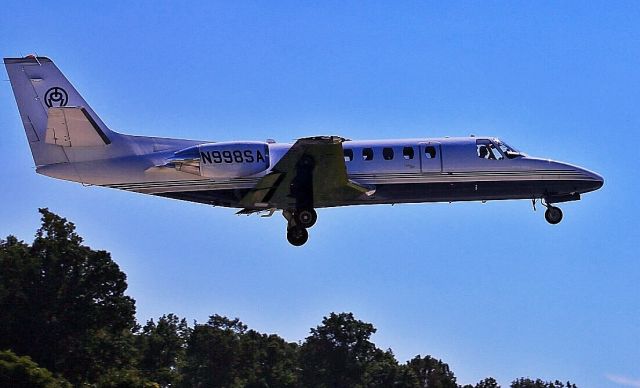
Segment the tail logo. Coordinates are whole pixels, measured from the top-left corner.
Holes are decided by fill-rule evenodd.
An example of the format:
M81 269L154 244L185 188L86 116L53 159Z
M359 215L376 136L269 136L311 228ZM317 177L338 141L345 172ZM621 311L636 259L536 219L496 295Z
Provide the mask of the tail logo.
M59 87L53 87L48 89L45 95L44 100L47 107L62 107L67 105L68 101L68 96L67 92L63 89Z

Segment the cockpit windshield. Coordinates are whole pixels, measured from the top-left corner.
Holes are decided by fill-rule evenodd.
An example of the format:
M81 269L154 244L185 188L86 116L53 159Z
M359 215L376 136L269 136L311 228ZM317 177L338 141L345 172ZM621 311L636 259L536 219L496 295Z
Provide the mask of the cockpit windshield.
M512 159L517 157L521 157L524 155L523 154L514 148L510 146L506 143L500 140L500 139L495 138L491 140L502 152L507 158Z
M511 159L524 156L520 152L511 147L497 138L491 139L479 139L476 141L478 156L483 159L494 160L501 160L505 158Z

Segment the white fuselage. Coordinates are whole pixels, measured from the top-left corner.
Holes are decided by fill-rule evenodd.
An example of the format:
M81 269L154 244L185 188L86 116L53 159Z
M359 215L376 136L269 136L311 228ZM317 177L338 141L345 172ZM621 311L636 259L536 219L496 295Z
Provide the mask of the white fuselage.
M529 157L523 154L510 158L503 153L495 159L481 158L478 154L477 141L499 141L491 138L466 137L460 138L405 139L364 141L344 141L343 146L348 177L356 183L372 187L376 192L357 201L346 203L324 203L317 207L357 204L536 198L578 194L598 189L602 184L602 178L593 172L571 165L550 160ZM218 144L208 142L118 135L124 137L114 142L128 143L129 154L98 160L82 161L81 154L75 156L76 162L39 167L37 171L45 175L78 182L182 199L197 198L197 202L236 207L228 195L229 191L250 189L279 161L292 145L285 143L268 143L269 164L265 170L246 176L205 177L165 165L181 150L201 144ZM231 142L240 149L249 142ZM232 160L229 167L236 163Z

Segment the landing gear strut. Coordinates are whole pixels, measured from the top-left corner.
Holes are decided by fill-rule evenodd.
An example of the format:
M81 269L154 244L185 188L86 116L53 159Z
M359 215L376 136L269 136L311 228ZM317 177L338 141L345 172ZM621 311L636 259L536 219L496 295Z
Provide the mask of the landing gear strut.
M287 239L293 246L300 246L306 243L308 239L308 232L306 229L311 227L317 222L317 214L315 210L311 208L304 209L284 210L282 215L288 220L287 231Z

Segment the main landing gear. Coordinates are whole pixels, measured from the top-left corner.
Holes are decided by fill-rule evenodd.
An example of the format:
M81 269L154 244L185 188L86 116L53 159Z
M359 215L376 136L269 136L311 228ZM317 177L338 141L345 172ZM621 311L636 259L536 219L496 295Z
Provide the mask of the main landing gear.
M541 199L541 204L547 208L544 215L545 219L548 223L553 225L557 224L561 222L563 218L563 213L561 209L552 205L545 200ZM533 207L535 211L536 200L534 198L533 203Z
M308 232L305 228L299 226L287 227L287 239L289 243L295 246L300 246L306 243L309 237Z
M309 237L307 229L312 227L317 222L317 214L315 210L311 208L306 209L283 210L283 216L288 220L287 231L287 239L293 246L300 246L306 243Z

